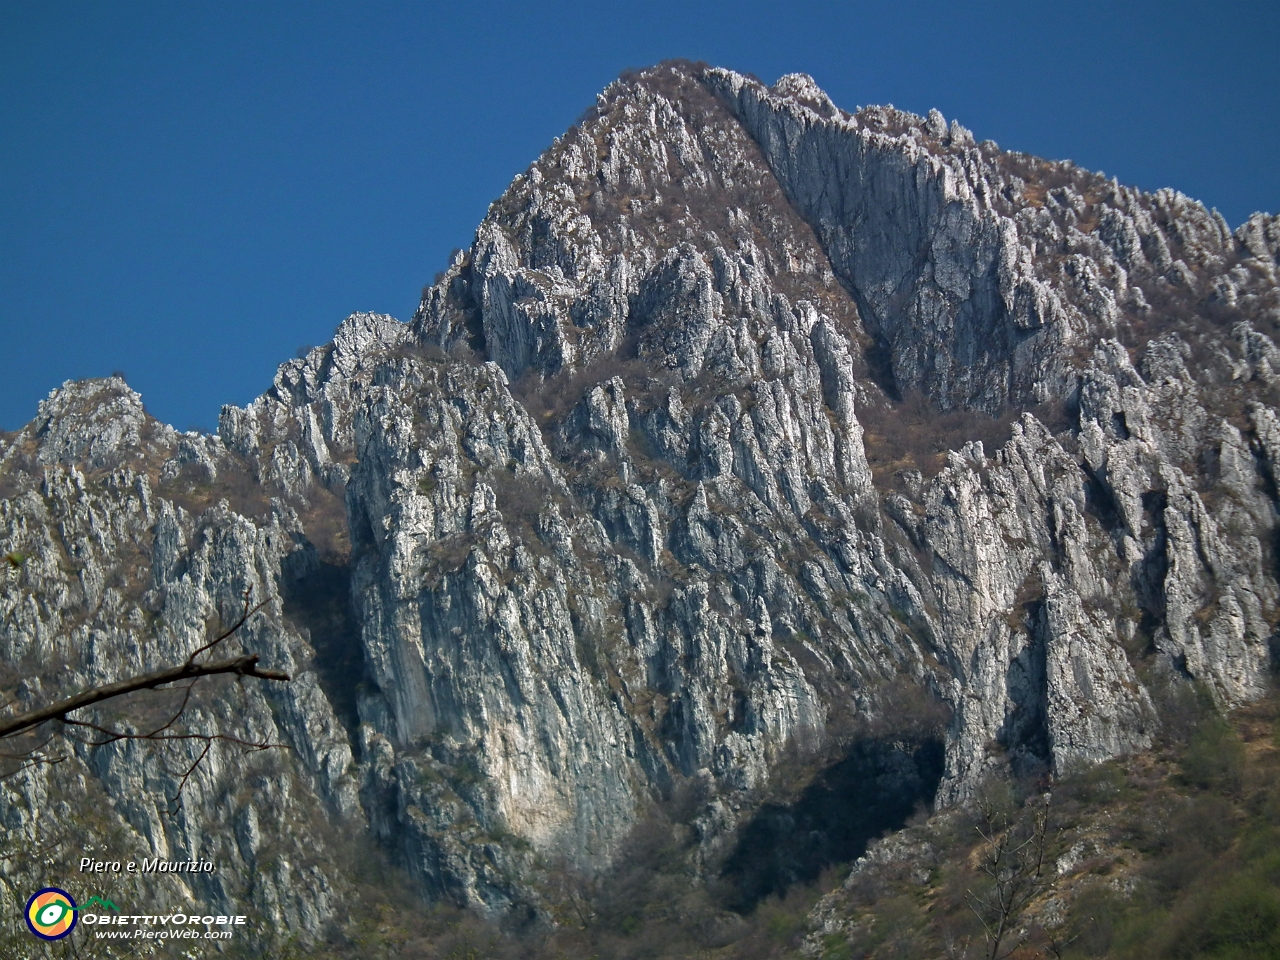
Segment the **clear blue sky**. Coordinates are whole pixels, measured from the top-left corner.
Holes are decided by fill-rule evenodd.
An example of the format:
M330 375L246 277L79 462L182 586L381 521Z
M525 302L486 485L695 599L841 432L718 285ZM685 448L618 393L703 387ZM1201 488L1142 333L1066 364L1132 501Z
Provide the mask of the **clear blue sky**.
M38 401L62 380L124 371L153 414L180 427L214 428L221 403L246 403L269 385L275 366L303 344L323 343L351 310L383 310L405 320L452 248L467 245L489 202L624 69L676 56L704 60L774 80L786 71L810 72L842 107L888 102L923 114L932 106L1002 146L1075 161L1149 190L1170 185L1219 208L1234 227L1254 209L1280 210L1280 4L1247 0L1228 4L1060 2L883 3L521 3L65 2L0 0L0 429L15 429L33 416Z

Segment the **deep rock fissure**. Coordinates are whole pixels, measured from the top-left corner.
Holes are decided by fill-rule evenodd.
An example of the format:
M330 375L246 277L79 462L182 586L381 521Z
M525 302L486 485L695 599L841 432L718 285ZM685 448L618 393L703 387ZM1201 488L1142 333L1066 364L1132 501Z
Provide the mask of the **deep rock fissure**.
M312 557L309 562L286 565L281 579L285 613L295 624L306 629L313 649L318 682L332 705L335 714L354 743L360 719L357 707L357 693L365 673L360 627L351 602L351 567L345 558L319 560Z

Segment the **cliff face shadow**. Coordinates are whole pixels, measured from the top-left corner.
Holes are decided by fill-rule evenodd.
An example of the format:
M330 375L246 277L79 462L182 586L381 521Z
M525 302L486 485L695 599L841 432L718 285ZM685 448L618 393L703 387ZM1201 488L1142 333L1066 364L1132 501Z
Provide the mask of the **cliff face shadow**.
M281 587L286 616L308 631L311 644L316 653L315 664L318 681L349 736L353 737L359 722L357 707L357 685L364 675L363 652L359 627L350 597L351 570L349 564L316 559L313 554L305 561L285 566Z
M941 740L930 740L916 747L883 741L860 741L846 758L822 770L792 804L764 804L740 831L737 843L722 872L727 906L745 914L768 896L785 893L792 884L814 882L825 867L854 860L865 853L869 842L886 833L901 828L919 805L931 805L943 773L944 751Z

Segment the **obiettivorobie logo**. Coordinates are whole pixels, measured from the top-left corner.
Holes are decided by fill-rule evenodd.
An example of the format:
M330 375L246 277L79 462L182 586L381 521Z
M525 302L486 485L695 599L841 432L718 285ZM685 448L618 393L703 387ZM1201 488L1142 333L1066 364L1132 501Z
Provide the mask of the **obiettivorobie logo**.
M30 932L41 940L54 941L67 937L80 923L95 927L94 937L98 939L230 939L236 926L246 925L246 915L207 915L172 912L163 914L121 914L119 907L110 900L94 895L80 906L67 891L54 887L45 887L36 892L27 902L25 917ZM115 915L101 911L112 910ZM100 912L92 912L96 905ZM204 931L193 929L204 926Z
M45 941L56 941L69 935L76 926L79 912L97 905L119 912L115 904L98 896L91 897L83 907L78 906L70 894L60 888L46 887L38 891L28 900L25 913L26 922L32 934Z

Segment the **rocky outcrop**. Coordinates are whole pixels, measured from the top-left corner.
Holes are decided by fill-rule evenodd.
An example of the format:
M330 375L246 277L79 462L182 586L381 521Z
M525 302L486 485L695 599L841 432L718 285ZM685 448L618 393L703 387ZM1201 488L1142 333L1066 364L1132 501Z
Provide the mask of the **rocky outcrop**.
M315 829L330 816L362 820L350 745L317 681L307 641L283 617L275 583L282 559L293 550L301 530L294 510L276 499L259 519L239 515L223 500L199 507L172 494L171 465L201 462L198 453L222 454L216 441L175 432L146 417L136 394L113 379L64 385L41 405L39 417L2 452L9 492L0 504L0 546L26 556L20 567L9 569L0 603L0 656L24 706L42 705L60 695L179 663L206 641L209 622L233 623L243 611L244 599L276 598L225 644L225 653L257 652L263 663L295 675L290 684L206 683L170 733L231 737L207 742L200 740L110 741L101 731L67 729L36 756L60 761L25 765L0 780L0 808L8 843L27 850L53 848L56 861L70 874L85 845L116 857L212 860L215 872L173 875L145 894L231 914L252 901L264 922L314 935L322 929L343 882L332 852L314 850ZM80 720L139 734L161 727L178 702L173 694L79 712ZM10 859L3 881L16 899L44 875L24 856ZM59 838L78 824L85 829L84 844L65 844ZM256 751L234 741L271 746Z
M1195 681L1226 707L1262 692L1276 617L1275 521L1280 308L1275 218L1258 214L1233 234L1215 213L1170 190L1146 195L1071 166L1003 152L933 112L925 119L883 107L843 113L806 76L786 76L771 88L730 72L671 63L620 80L491 207L470 249L456 254L409 324L355 313L328 344L281 366L272 389L245 409L224 408L218 438L180 434L152 422L120 381L64 386L1 454L0 548L33 556L4 600L4 659L64 670L60 685L93 682L183 655L213 612L228 618L246 586L265 597L327 565L349 583L355 618L340 671L278 603L239 642L299 675L289 687L239 690L246 729L295 748L289 759L263 760L262 787L232 796L226 763L204 765L187 802L238 824L235 883L267 883L281 917L315 930L341 877L332 844L291 824L324 809L354 832L370 829L435 896L494 913L541 911L547 863L601 871L648 806L693 786L699 863L713 871L783 757L857 747L858 737L938 739L945 754L938 803L964 802L990 773L1060 771L1146 748L1159 729L1162 690ZM165 821L154 799L169 786L141 754L77 748L77 756L153 850L222 842ZM319 894L303 903L264 879L254 851L277 832L314 845ZM902 713L904 687L946 707L945 730Z
M271 389L244 409L226 405L221 412L218 435L228 449L249 461L254 480L305 502L315 483L340 493L348 477L354 449L353 414L370 382L377 362L407 339L403 325L387 315L354 313L339 326L330 345L310 349L305 355L280 366Z

